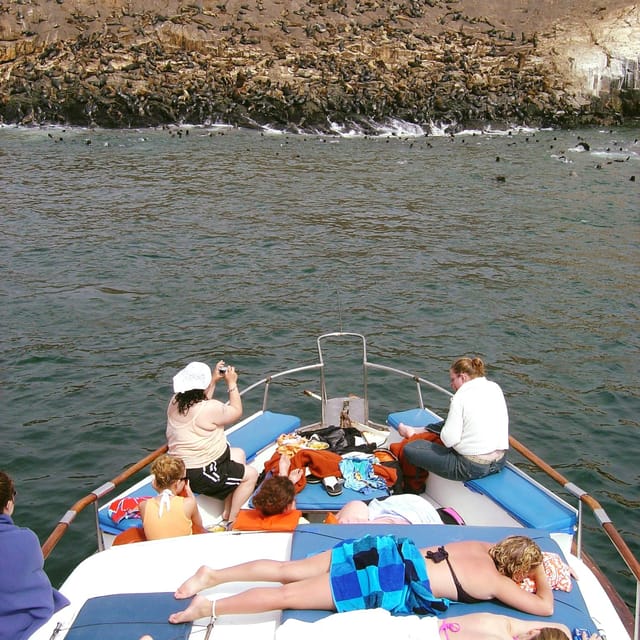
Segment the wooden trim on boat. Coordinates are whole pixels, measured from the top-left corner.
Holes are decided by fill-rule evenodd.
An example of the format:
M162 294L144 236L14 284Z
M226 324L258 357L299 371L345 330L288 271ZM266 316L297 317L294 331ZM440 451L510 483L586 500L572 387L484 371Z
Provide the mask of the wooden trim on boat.
M511 447L534 464L565 489L589 507L614 546L616 550L636 579L636 589L637 599L640 599L640 564L598 501L590 495L569 481L561 474L512 436L509 437ZM577 542L573 541L573 546L576 553L592 571L609 597L629 635L635 640L639 639L638 628L638 610L635 616L608 579L597 565L580 546L580 531Z
M168 446L165 444L134 464L109 482L102 485L76 502L63 516L42 546L42 552L45 559L47 558L65 533L71 523L81 511L117 486L121 484L146 467L161 455L167 452Z
M509 437L511 447L533 463L564 488L577 497L580 501L589 506L621 556L637 580L640 581L640 564L624 540L615 527L598 501L590 495L577 487L512 436Z
M610 600L622 623L631 638L634 638L634 634L635 622L634 617L629 607L612 584L599 567L587 553L582 551L582 559L584 563L592 572L604 590Z

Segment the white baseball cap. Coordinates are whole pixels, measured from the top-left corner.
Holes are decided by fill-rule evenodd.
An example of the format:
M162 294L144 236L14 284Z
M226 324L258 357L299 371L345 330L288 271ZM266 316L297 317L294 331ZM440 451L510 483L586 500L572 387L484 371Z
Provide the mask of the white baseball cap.
M173 389L175 393L181 393L196 389L206 389L210 384L212 377L211 369L207 364L200 362L191 362L184 368L177 373L173 378Z

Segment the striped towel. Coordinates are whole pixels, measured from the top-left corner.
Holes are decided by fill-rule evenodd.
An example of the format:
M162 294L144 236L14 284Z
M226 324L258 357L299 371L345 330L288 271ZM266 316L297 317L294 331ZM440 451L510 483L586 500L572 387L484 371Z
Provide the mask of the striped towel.
M358 539L342 541L333 548L330 569L330 582L335 605L338 612L366 609L383 608L394 614L423 614L440 612L448 609L449 601L443 598L437 598L432 594L424 560L415 544L411 540L392 535L366 536Z

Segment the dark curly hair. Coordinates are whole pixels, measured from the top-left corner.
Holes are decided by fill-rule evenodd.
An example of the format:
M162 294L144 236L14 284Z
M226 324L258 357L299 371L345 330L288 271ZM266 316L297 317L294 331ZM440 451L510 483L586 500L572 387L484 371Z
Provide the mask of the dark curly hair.
M9 475L3 471L0 471L0 513L3 512L9 501L13 500L16 495L14 482Z
M264 515L269 516L284 513L287 507L294 500L295 494L295 487L292 481L286 476L274 476L265 480L258 491L253 498L253 506Z
M194 389L184 392L175 394L173 402L177 404L179 413L183 415L186 415L190 407L206 399L205 390L199 389Z

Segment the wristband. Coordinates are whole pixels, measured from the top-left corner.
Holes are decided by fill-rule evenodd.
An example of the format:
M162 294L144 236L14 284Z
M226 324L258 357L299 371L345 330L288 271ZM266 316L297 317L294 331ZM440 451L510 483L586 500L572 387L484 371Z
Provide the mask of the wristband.
M232 387L227 390L228 392L229 393L230 393L237 390L237 386L234 386Z

